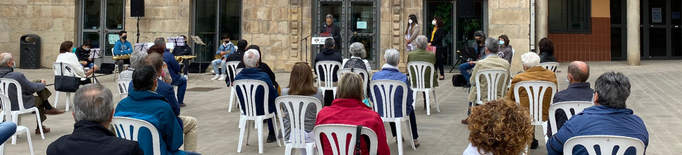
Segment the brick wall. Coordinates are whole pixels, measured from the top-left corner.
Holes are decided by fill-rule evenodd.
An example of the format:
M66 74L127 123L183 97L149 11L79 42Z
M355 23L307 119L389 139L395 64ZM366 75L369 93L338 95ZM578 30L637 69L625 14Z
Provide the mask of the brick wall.
M547 36L555 43L555 56L559 62L584 61L611 61L611 45L610 18L598 17L592 17L592 32L589 34L559 34L551 33Z

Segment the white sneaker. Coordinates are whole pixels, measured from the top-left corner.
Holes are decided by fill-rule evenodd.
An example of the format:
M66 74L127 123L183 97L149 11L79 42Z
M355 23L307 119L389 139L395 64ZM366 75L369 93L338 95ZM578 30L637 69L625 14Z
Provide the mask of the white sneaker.
M220 74L216 74L215 77L211 78L211 80L216 80L222 76Z
M212 72L210 73L215 74L215 71L213 70L210 71Z
M223 74L223 76L222 74L218 80L220 81L224 81L226 79L226 75Z

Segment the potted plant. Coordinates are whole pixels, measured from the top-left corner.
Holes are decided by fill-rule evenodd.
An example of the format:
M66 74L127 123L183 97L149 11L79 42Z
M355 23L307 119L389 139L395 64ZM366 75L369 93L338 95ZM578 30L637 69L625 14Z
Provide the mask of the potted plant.
M469 46L474 43L473 37L471 38L469 38L469 36L473 36L473 32L474 32L481 29L480 22L480 20L478 19L465 18L463 22L459 25L459 27L463 33L462 36L463 40L465 40L465 46Z

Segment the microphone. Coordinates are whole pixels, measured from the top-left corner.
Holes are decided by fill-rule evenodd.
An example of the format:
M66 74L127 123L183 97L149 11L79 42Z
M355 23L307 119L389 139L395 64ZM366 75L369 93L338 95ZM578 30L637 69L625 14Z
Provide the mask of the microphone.
M324 31L326 29L327 25L328 24L324 24L323 27L320 27L320 32Z

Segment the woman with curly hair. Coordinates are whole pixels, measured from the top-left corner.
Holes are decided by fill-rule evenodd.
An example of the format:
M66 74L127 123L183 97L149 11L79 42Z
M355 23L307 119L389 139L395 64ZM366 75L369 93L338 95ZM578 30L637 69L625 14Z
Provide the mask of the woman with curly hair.
M469 120L468 128L470 131L469 139L470 143L462 155L513 155L521 153L533 140L533 127L530 123L530 118L528 110L509 100L495 100L473 108Z

